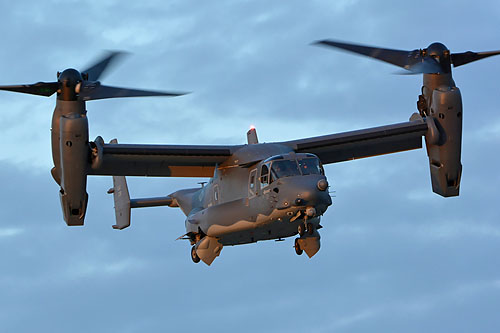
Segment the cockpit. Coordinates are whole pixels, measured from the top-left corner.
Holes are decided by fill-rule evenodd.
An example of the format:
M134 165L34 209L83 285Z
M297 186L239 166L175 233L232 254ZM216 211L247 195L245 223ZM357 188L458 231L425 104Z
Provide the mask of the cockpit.
M264 187L280 178L305 175L324 175L324 171L320 161L316 155L307 153L309 154L290 154L273 156L265 160L261 163L260 174L260 179L261 187Z

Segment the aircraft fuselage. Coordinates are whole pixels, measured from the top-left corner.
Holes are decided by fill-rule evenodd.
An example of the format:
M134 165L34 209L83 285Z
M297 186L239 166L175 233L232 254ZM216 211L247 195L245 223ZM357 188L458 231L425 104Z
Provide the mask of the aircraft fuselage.
M251 243L262 240L279 239L295 235L300 232L300 227L308 231L308 235L316 240L319 250L319 235L316 231L319 227L320 217L332 203L328 190L328 184L319 160L314 154L296 154L292 152L282 152L257 162L234 166L221 166L216 168L213 176L204 188L181 190L171 195L187 216L185 223L186 233L193 245L198 244L202 238L207 237L217 241L221 246ZM273 144L244 145L247 155L250 150L257 152L269 150Z

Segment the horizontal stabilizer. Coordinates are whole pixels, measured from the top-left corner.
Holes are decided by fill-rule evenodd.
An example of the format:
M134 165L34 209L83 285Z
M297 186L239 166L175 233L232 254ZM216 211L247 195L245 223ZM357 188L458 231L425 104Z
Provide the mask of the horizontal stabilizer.
M169 196L165 196L167 197L162 197L142 198L134 199L130 200L130 204L131 208L153 207L160 206L172 206L173 202L173 199Z
M130 226L131 216L131 208L153 207L160 206L168 206L177 207L176 201L169 196L163 197L142 198L130 199L128 188L125 176L113 176L113 188L107 193L113 193L115 208L116 223L112 228L121 230Z

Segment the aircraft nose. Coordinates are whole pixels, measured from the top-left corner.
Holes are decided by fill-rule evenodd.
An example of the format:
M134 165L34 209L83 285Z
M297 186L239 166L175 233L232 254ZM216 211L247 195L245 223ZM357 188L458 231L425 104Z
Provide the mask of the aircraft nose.
M295 204L298 206L314 206L323 204L330 205L331 203L331 199L329 195L326 191L326 186L324 191L318 188L317 184L309 186L300 188L297 189L296 194Z
M325 178L303 176L293 179L289 179L285 185L284 183L280 192L280 198L278 208L284 209L292 206L301 207L315 207L318 214L319 215L323 214L328 206L332 204L330 196L327 190L328 188L328 183Z

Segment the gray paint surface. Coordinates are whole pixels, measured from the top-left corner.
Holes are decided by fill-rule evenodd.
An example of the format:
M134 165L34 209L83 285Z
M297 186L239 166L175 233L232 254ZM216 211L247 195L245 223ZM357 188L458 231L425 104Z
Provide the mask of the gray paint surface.
M499 266L494 254L499 252L498 155L490 153L500 142L497 107L496 60L492 58L453 71L464 100L463 174L460 198L442 199L430 191L427 158L423 150L333 165L325 170L336 191L334 205L322 221L330 221L322 231L322 249L310 262L294 255L291 241L232 247L208 269L190 262L183 243L172 241L182 230L182 212L161 208L134 212L134 228L120 233L109 228L113 221L112 198L104 193L112 184L108 177L89 179L90 200L85 229L68 229L61 221L56 186L48 172L51 166L49 130L53 100L1 94L3 194L1 235L1 324L6 331L140 331L191 330L193 302L210 299L214 306L196 311L197 327L222 331L239 329L290 332L313 327L318 331L497 332L499 324ZM30 82L39 78L53 79L56 70L82 64L102 49L125 49L134 53L105 82L155 89L163 85L194 93L181 100L102 101L88 102L91 137L118 138L124 143L213 144L243 144L249 124L257 126L260 142L289 140L405 121L414 110L421 78L391 76L391 66L306 46L315 39L333 37L407 50L441 40L453 51L497 49L498 3L484 0L471 7L470 2L405 4L400 2L375 3L369 2L312 3L292 2L285 5L264 2L211 5L179 3L123 6L120 2L108 1L97 4L34 2L2 4L5 49L0 64L1 83ZM198 180L130 179L129 184L133 197L164 195L178 188L197 186ZM308 322L290 321L290 313L304 311L304 303L316 312L316 320ZM93 24L75 26L75 17ZM115 316L127 304L127 316ZM429 16L429 7L444 16ZM181 124L196 119L189 127Z

